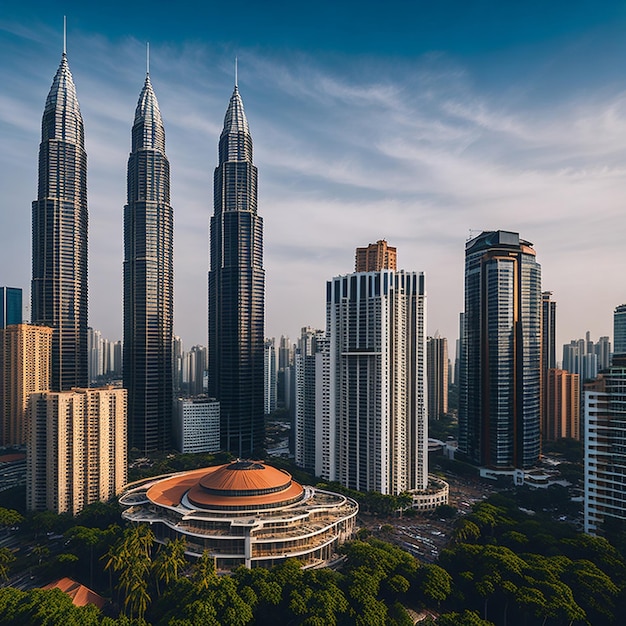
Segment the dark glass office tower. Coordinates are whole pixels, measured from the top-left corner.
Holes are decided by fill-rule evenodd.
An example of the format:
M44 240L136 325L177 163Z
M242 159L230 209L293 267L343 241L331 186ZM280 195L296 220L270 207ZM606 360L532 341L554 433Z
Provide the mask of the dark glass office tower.
M0 287L0 329L6 328L6 326L23 323L22 308L22 288Z
M249 458L261 454L264 443L264 285L262 219L257 213L257 170L252 161L252 141L238 88L235 86L225 118L219 142L219 162L214 174L214 212L210 224L209 317L208 341L209 345L209 394L220 400L222 448L242 458Z
M87 321L88 311L87 240L88 232L87 185L87 158L84 148L84 128L75 89L65 51L46 101L42 123L42 138L39 150L38 195L32 206L32 322L38 325L47 325L53 328L51 363L51 389L55 391L67 390L73 387L86 387L88 383Z
M540 447L541 314L542 315L541 270L531 243L520 238L518 233L503 231L487 231L467 242L465 261L465 305L462 358L460 377L459 451L475 464L497 469L528 469L538 462Z
M169 163L165 153L165 133L157 100L147 73L137 106L132 131L132 148L128 162L127 185L127 204L124 208L124 316L123 371L124 386L128 391L128 426L130 446L147 452L171 448L172 395L173 391L172 350L173 318L173 211L170 205L170 180Z

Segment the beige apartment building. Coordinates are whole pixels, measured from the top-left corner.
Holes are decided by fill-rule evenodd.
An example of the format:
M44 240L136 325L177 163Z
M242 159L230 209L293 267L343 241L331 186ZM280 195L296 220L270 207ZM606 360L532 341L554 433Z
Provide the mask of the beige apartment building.
M25 324L14 324L0 329L0 446L24 445L28 439L28 431L26 422L28 399L31 393L48 391L50 387L51 369L51 347L53 330L49 327Z
M27 459L27 509L32 510L48 510L76 515L87 505L99 501L107 501L121 492L127 480L127 390L108 386L99 388L77 388L63 392L45 392L32 395L28 411L31 425Z

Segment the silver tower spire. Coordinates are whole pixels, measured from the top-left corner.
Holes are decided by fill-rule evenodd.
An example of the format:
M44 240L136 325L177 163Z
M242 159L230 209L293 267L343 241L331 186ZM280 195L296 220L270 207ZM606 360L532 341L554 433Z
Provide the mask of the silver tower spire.
M54 328L52 344L52 390L67 390L73 387L84 387L88 386L87 315L87 246L88 224L87 195L87 158L84 148L84 129L74 83L64 51L45 104L42 122L42 138L39 151L38 195L32 206L32 322Z
M128 425L130 445L144 451L164 450L170 447L173 384L172 367L173 301L173 211L170 205L170 178L169 163L165 153L165 136L162 118L148 72L135 111L127 179L128 189L127 204L124 208L124 314L123 371L124 385L128 390Z

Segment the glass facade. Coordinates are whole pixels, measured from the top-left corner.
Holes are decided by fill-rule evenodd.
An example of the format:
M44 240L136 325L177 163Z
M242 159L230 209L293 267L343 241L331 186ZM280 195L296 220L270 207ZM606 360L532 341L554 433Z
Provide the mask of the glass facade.
M169 163L165 153L165 134L158 103L148 75L139 98L132 130L132 149L128 161L127 188L127 204L124 208L124 320L123 371L124 385L128 392L128 417L130 445L144 451L164 450L172 447L173 378L172 351L173 323L173 211L170 205L170 178Z
M208 373L209 395L219 400L221 409L221 447L242 458L249 458L262 453L264 442L264 307L263 220L257 213L257 170L252 161L252 141L238 88L234 88L219 141L219 163L214 172L214 212L210 222L210 268L208 280Z
M64 53L46 101L42 123L42 139L39 150L38 195L32 206L32 280L31 297L32 323L53 327L51 386L53 390L59 391L88 386L87 297L88 282L87 277L88 214L87 203L87 158L84 148L84 129L75 88L66 57Z
M465 301L460 382L459 450L476 464L503 469L532 467L538 460L540 448L541 317L541 274L531 244L519 239L519 234L503 231L494 231L483 233L466 244Z
M18 288L4 287L0 287L0 329L5 328L10 325L21 324L23 320L22 317L22 289Z

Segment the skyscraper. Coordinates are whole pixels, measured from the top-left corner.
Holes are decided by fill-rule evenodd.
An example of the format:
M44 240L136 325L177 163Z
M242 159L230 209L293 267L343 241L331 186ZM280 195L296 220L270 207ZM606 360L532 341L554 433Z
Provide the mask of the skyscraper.
M73 80L64 51L45 104L42 123L42 137L39 152L38 187L37 199L32 203L32 320L34 324L53 327L52 347L51 388L58 391L88 385L87 321L88 309L87 249L88 241L87 176L87 158L84 148L84 129Z
M12 324L21 324L23 320L22 315L22 289L18 288L4 287L0 287L0 330Z
M239 90L236 84L225 116L223 129L219 141L219 162L214 174L214 212L210 222L210 268L208 280L209 301L208 305L209 395L219 400L221 409L221 447L242 458L252 457L261 453L264 442L264 286L262 218L257 214L257 170L253 163L253 145Z
M626 304L623 304L616 307L614 311L614 331L613 340L614 356L618 356L626 355Z
M466 243L464 330L460 379L459 450L471 461L479 465L497 469L530 468L537 462L540 448L541 306L541 270L531 243L520 239L518 233L503 231L488 231Z
M127 188L127 204L124 208L124 311L123 372L124 385L128 392L129 441L131 446L146 451L163 450L171 447L173 399L173 371L172 350L173 328L173 211L170 205L170 180L169 163L165 153L165 134L158 103L147 73L136 109L132 133L132 147L128 162Z
M551 392L555 390L555 386L548 384L549 371L556 368L556 302L552 300L552 292L545 290L542 294L542 328L541 375L541 413L542 435L544 439L549 439L548 428L548 415L549 407L553 405L559 399L550 397Z
M329 368L327 399L322 398L318 405L321 415L316 421L316 443L335 459L316 459L316 467L321 467L323 478L340 481L347 488L398 495L402 491L427 488L428 480L428 437L426 371L426 300L424 274L413 272L383 270L335 277L327 285L327 335L330 346L323 348L321 362Z

